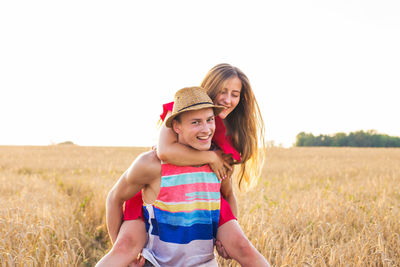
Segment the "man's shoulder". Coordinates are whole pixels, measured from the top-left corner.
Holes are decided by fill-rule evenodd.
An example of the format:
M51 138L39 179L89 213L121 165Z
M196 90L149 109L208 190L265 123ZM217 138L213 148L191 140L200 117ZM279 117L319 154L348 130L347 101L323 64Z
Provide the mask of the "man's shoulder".
M135 168L140 168L145 173L149 175L152 175L159 174L161 170L161 163L157 156L157 154L155 150L151 150L140 154L136 160L135 161Z
M140 154L139 155L137 159L140 163L156 163L157 161L160 162L157 156L157 154L155 150L149 150L151 151L147 151Z
M151 183L155 179L161 177L161 165L159 159L158 159L155 151L149 151L140 154L131 165L125 173L124 175L129 182L141 184L147 184Z

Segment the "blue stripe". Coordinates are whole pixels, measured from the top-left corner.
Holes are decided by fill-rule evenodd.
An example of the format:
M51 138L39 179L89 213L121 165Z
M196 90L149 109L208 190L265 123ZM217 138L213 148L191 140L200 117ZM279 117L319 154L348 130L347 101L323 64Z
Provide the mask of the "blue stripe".
M146 232L148 232L150 225L148 221L149 217L149 214L146 208L142 207L143 213L145 224Z
M187 227L196 224L210 224L213 222L219 223L220 210L197 210L189 212L178 212L172 213L167 211L161 210L153 206L155 217L160 223L169 224L176 226L183 226Z
M167 176L163 176L161 180L161 187L168 187L187 184L202 183L219 183L219 181L215 173L198 172L196 173L188 173L176 175Z
M220 192L211 192L203 191L205 192L199 191L197 192L188 193L184 194L188 197L188 200L199 199L204 199L211 200L220 199Z
M153 228L151 234L159 236L160 240L171 243L180 244L187 244L194 240L211 240L216 237L217 230L218 226L218 223L213 223L212 225L208 224L196 224L192 226L187 227L177 226L173 226L168 224L158 223L154 220L152 220Z

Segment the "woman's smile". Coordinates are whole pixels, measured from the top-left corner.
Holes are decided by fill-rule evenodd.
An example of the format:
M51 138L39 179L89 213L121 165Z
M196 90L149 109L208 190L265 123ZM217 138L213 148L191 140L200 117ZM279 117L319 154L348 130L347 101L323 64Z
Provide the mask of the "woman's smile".
M222 106L224 106L226 109L219 114L220 119L225 119L236 107L240 101L240 97L242 84L239 78L235 76L227 80L226 81L224 85L220 90L217 95L215 99L215 104Z

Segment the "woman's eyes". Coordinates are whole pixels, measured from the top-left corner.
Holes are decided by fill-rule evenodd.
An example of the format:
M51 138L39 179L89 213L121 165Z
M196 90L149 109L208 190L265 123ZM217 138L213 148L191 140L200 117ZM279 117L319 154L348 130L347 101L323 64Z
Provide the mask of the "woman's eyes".
M232 93L231 96L237 98L235 97L240 97L240 93ZM225 95L229 92L225 91L220 91L219 94L221 95Z

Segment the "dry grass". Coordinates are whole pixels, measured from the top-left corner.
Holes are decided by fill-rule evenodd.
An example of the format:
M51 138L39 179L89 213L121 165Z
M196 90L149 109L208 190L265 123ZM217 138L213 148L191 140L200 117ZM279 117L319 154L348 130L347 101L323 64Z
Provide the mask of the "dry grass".
M251 241L273 266L400 266L400 149L322 148L303 148L283 149L273 148L268 150L262 178L256 188L247 193L238 193L240 224ZM107 192L115 181L143 149L64 146L34 147L3 147L0 151L0 262L2 266L91 266L108 250L110 245L105 229L105 215L104 202ZM234 262L220 260L220 265L235 266Z
M93 266L109 247L109 243L105 225L105 198L109 189L136 156L145 149L127 148L110 148L63 146L52 146L48 147L0 147L0 262L6 266L76 266Z

